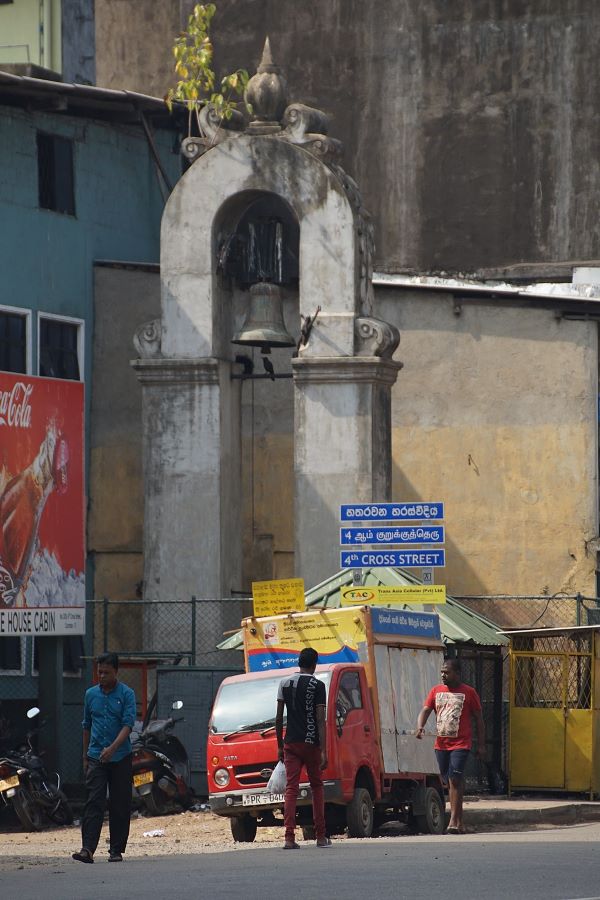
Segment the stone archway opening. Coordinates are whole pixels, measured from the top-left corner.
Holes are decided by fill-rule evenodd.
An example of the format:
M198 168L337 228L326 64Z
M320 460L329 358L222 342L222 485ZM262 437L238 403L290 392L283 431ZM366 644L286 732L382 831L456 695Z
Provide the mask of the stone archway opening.
M291 362L297 347L271 347L267 358L258 346L230 343L231 358L236 364L232 377L241 379L241 484L242 588L250 591L252 581L294 576L294 403ZM218 212L213 226L213 243L216 272L215 299L227 320L223 325L232 337L243 334L252 309L250 288L263 282L279 288L284 326L296 344L300 331L299 292L299 265L300 225L294 211L282 197L267 191L245 191L229 199Z

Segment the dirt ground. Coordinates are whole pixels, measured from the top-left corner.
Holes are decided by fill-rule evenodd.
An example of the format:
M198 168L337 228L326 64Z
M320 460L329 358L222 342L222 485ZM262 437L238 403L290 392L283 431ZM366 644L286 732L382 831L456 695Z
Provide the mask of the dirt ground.
M279 845L283 840L283 828L259 828L254 844L236 844L232 838L229 821L208 812L190 811L153 818L134 815L131 822L130 836L126 857L136 857L225 851L240 848L247 849L252 846ZM36 833L27 833L0 817L0 871L33 865L52 860L63 861L82 845L79 826L65 827L52 827ZM105 823L96 856L102 858L108 851L108 827ZM144 836L144 832L148 832L158 830L165 832L160 836ZM298 840L302 834L298 829Z

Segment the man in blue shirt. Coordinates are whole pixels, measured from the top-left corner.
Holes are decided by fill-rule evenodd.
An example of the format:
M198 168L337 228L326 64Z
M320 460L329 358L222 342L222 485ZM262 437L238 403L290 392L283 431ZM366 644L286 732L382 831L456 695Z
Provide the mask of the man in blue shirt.
M132 791L132 752L130 736L136 717L135 695L131 688L118 681L118 656L113 653L105 653L97 658L98 684L87 690L84 703L83 734L83 765L86 787L86 802L82 820L82 849L73 855L73 859L86 863L94 863L93 857L99 841L105 811L107 786L109 793L109 861L122 861L129 833Z

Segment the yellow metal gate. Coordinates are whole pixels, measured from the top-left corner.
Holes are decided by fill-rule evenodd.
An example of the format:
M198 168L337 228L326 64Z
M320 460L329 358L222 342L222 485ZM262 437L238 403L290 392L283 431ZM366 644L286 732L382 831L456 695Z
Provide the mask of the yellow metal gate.
M510 788L560 789L579 792L592 791L592 728L593 690L592 667L592 633L542 635L536 634L512 635L510 713Z

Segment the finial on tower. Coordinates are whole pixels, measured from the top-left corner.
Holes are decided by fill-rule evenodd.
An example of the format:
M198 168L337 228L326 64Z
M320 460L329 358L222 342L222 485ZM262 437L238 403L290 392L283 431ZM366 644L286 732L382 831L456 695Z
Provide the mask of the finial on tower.
M245 93L245 100L252 106L253 118L248 129L248 133L269 133L276 132L281 130L280 122L287 105L287 84L281 70L273 61L269 37L267 36L265 42L261 60L256 73L248 82Z

